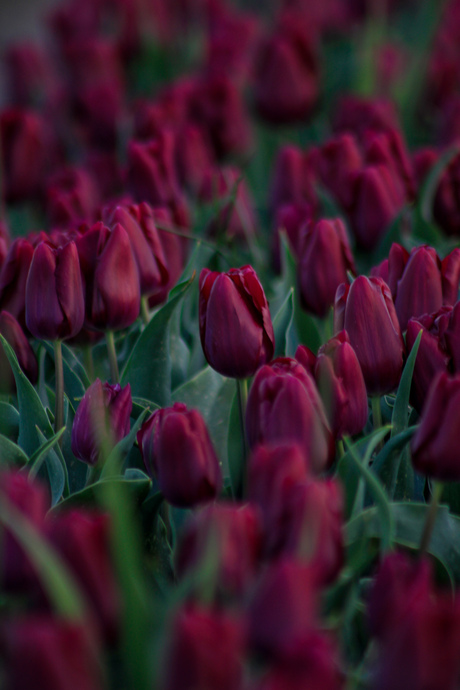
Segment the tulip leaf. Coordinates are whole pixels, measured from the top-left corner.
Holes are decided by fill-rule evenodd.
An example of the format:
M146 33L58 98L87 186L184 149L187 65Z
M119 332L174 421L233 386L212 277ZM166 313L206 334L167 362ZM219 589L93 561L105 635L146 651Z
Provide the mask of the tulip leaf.
M137 397L132 398L133 405L131 417L137 419L146 409L152 412L156 409L159 409L159 406L151 401L143 398Z
M193 277L189 281L178 286L169 300L153 317L137 341L123 371L121 378L122 387L130 383L133 396L149 399L162 407L168 406L171 401L171 377L172 367L169 352L170 341L169 332L170 322L174 312L191 286Z
M22 467L30 461L22 449L7 437L3 435L0 435L0 464L3 465L3 464Z
M391 437L398 435L408 426L409 414L409 401L413 374L415 363L422 335L422 331L420 331L415 341L404 367L397 393L393 409L392 420L392 427Z
M121 471L121 467L123 460L135 442L137 433L149 413L149 409L145 409L139 416L130 431L129 434L119 441L110 452L105 462L101 472L100 479L106 479L118 475Z
M282 356L287 356L288 352L288 342L289 332L293 323L294 311L294 291L291 287L285 299L273 320L273 324L275 339L275 357Z
M224 475L228 474L228 453L227 442L230 419L230 414L235 393L235 380L225 378L207 365L203 370L174 391L172 395L173 402L183 402L189 408L195 408L199 410L205 421L215 448L223 467Z
M311 315L304 311L300 304L297 290L294 290L294 321L296 328L299 344L305 345L311 349L316 354L322 343L322 337L315 318Z
M20 417L18 412L15 407L5 402L0 402L0 433L16 441L19 434L19 429Z
M384 486L391 496L394 491L398 469L397 458L401 451L411 439L417 428L416 426L411 426L400 432L397 436L393 436L385 445L378 455L373 465L373 470L380 478Z
M35 478L42 464L51 448L56 444L63 435L67 428L63 427L50 439L45 441L35 452L30 459L28 463L29 474L31 478Z
M152 485L152 480L146 475L139 470L134 474L128 471L123 475L102 479L79 491L75 492L51 509L54 514L66 509L77 507L94 506L101 506L102 494L107 484L123 484L133 498L136 504L139 505L146 499Z
M447 506L443 505L438 508L431 539L427 551L438 559L452 576L456 584L460 584L460 518L450 514ZM398 545L418 550L423 530L430 506L424 503L406 502L390 503L390 508L395 527L394 540ZM379 517L377 507L372 507L353 518L346 526L347 543L351 544L364 536L371 538L385 538L384 529Z
M84 396L86 390L89 386L90 382L82 366L72 351L62 344L64 380L64 388L67 395L71 401L73 406L76 406L78 400ZM54 363L54 345L43 340L42 344Z
M56 450L52 447L56 441L55 437L50 439L51 442L49 446L46 444L50 443L37 426L37 434L40 440L40 446L37 450L37 455L33 454L31 458L40 457L40 452L43 448L46 456L46 460L45 464L51 491L51 498L52 506L56 505L62 496L65 489L68 484L67 469L59 448Z

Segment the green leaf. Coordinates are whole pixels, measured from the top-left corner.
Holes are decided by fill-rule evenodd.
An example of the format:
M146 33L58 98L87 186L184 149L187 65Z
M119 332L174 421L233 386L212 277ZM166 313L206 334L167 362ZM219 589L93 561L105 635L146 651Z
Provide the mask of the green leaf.
M379 476L382 483L391 496L394 491L399 462L398 464L397 458L401 451L411 439L417 428L416 426L411 426L390 439L385 445L378 455L373 465L373 471Z
M182 402L190 408L195 408L199 410L205 421L218 456L222 463L224 475L228 472L227 446L230 418L230 414L235 393L235 381L224 377L207 365L203 370L173 392L173 402Z
M456 584L460 584L460 518L450 514L446 506L439 506L431 539L427 551L438 559L452 576ZM429 509L429 505L421 503L404 503L390 503L390 508L395 529L394 540L398 545L418 550L423 529ZM347 542L352 543L364 536L381 539L385 538L384 527L379 517L377 508L373 507L366 510L351 520L346 527Z
M300 304L297 291L294 289L294 321L297 333L299 344L305 345L311 349L316 354L322 343L322 337L317 324L316 318L304 311Z
M129 451L135 442L137 433L149 413L149 409L145 409L138 418L127 436L126 436L118 442L110 452L105 462L101 472L100 479L106 479L115 476L121 472L121 466L123 459Z
M37 431L40 441L40 446L32 457L40 457L40 451L50 443L49 447L45 448L46 461L45 463L51 490L51 497L53 506L57 504L63 494L65 488L68 483L67 468L59 448L55 449L52 447L56 441L55 437L51 438L49 442L37 426Z
M103 495L107 484L111 483L117 486L122 483L126 490L137 505L142 504L149 492L152 485L152 480L138 469L136 475L128 472L123 476L121 475L100 480L81 490L74 493L70 496L62 501L52 509L52 514L74 507L86 507L101 506L103 503Z
M29 460L27 456L21 448L8 438L6 436L0 435L0 463L3 464L22 467L26 465Z
M169 354L169 325L174 312L191 286L193 278L177 287L174 295L153 317L139 338L127 362L121 377L121 382L124 387L129 382L133 396L149 399L153 399L161 408L170 405L171 399L171 362Z
M0 402L0 433L16 441L19 434L19 426L20 418L19 413L13 405L5 402Z
M159 409L159 406L155 403L149 400L143 398L137 397L132 398L133 405L132 412L131 416L136 420L146 409L152 412L156 409Z
M294 289L291 287L284 301L273 320L273 324L275 339L275 357L282 356L286 356L288 348L288 336L289 330L293 322L294 312Z
M32 456L28 464L30 478L35 478L43 462L46 458L48 453L51 449L59 440L63 435L67 428L63 427L50 439L44 442L41 446ZM62 495L62 489L59 497Z
M403 370L395 401L393 409L392 420L392 427L391 437L393 438L407 428L408 424L410 410L409 409L409 402L413 373L416 359L422 335L422 331L420 331L414 343Z

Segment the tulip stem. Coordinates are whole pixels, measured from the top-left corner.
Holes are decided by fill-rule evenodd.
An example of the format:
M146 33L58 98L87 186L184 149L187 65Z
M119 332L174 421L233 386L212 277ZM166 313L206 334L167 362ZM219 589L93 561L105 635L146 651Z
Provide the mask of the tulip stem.
M92 349L91 345L86 345L83 349L83 359L85 371L91 383L94 381L94 363L93 358Z
M239 413L242 444L242 450L244 467L242 475L242 489L244 489L245 478L247 470L247 443L245 429L245 416L248 394L247 383L247 379L236 379L237 389L238 407Z
M64 377L62 351L62 341L56 340L54 344L55 372L55 434L64 426ZM62 445L62 436L59 440L59 445Z
M429 546L441 498L443 490L443 483L434 480L431 499L428 514L425 523L420 543L418 557L423 558Z
M106 342L109 360L110 366L110 373L113 385L119 382L119 373L118 364L113 331L106 331Z
M379 396L374 396L376 397L372 397L372 402L373 424L375 431L382 426L381 400Z
M141 298L140 306L141 316L143 322L145 326L147 326L150 320L150 314L148 302L148 297L144 295Z

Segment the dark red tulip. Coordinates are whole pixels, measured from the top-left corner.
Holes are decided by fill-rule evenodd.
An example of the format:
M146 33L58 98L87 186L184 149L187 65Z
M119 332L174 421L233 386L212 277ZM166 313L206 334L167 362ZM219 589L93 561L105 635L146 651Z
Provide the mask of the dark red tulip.
M368 404L366 387L360 364L346 331L342 331L320 348L315 365L315 379L324 404L334 437L341 438L345 435L353 435L359 433L365 426L368 415Z
M85 284L86 302L86 325L97 330L118 330L131 325L139 315L140 303L140 294L139 275L128 234L121 224L116 224L111 231L101 223L97 223L77 240L77 246L81 268ZM124 277L121 285L119 276Z
M256 107L260 116L272 123L283 124L303 120L309 115L318 98L319 90L319 65L316 40L309 24L300 13L285 11L278 20L273 35L267 38L260 48L256 61L254 90Z
M25 307L26 285L29 269L32 258L34 252L34 248L31 242L24 238L18 238L12 242L0 271L0 309L5 310L12 314L18 321L23 328L25 328Z
M274 353L274 333L267 301L261 284L252 266L245 266L239 269L231 269L225 273L214 272L205 268L201 271L199 283L200 290L199 313L201 343L207 361L213 368L224 376L235 378L246 378L253 375L260 366L271 359Z
M314 212L318 204L316 193L314 187L313 172L309 167L309 161L300 149L292 145L285 145L279 149L274 167L269 197L270 211L275 214L279 207L286 204L300 204L305 202L310 203Z
M137 202L146 202L154 206L167 206L175 202L181 195L179 184L176 173L175 162L175 142L173 132L165 129L156 138L144 143L130 140L128 147L128 160L127 181L128 189Z
M355 351L362 370L368 394L372 396L391 392L398 385L402 372L405 350L404 343L389 287L381 278L358 276L350 286L345 284L338 287L335 303L334 324L335 331L346 330L352 346Z
M265 365L258 370L249 392L246 415L246 427L249 444L253 449L260 443L298 443L304 452L308 465L314 472L319 473L326 469L334 459L334 441L326 417L323 405L314 380L296 360L289 358L277 358L269 365Z
M320 180L344 209L347 210L352 206L354 183L353 173L357 173L363 167L363 157L355 137L349 133L345 133L328 140L325 144L314 151L312 158L314 168Z
M344 96L337 106L334 117L334 130L337 132L353 132L361 141L367 131L382 132L398 129L398 122L396 110L394 105L391 101L383 99L373 99L354 96Z
M214 156L204 132L203 128L196 124L186 123L176 134L175 158L176 162L176 168L179 180L182 186L196 194L203 184L207 170L213 166L214 160Z
M118 384L102 383L99 378L88 388L77 409L72 428L72 451L77 458L91 465L97 464L102 453L107 454L115 444L129 433L130 425L130 416L132 409L131 389L129 384L123 388Z
M422 413L420 424L412 441L411 445L412 461L416 470L420 473L441 481L460 481L460 465L458 452L460 421L460 373L451 378L446 373L440 373L432 383Z
M215 596L225 600L229 597L241 597L252 583L256 573L261 552L261 524L259 515L255 508L249 505L243 506L215 503L196 513L185 527L179 542L176 558L176 569L181 578L198 576L209 558L215 559L216 568L215 575ZM205 586L209 589L208 581Z
M365 160L368 165L383 165L387 167L391 170L394 179L399 181L400 189L403 196L409 201L413 201L415 197L415 185L414 174L411 161L401 134L397 129L390 129L384 132L367 132L365 138L364 144L365 150Z
M356 273L353 256L350 248L345 226L342 220L338 218L329 220L321 220L316 223L310 221L301 232L299 242L299 258L297 266L297 278L299 286L300 297L303 308L319 317L325 317L334 303L335 294L338 286L342 283L347 281L347 272Z
M66 228L77 228L79 224L95 222L96 210L100 201L100 195L98 185L92 174L83 168L66 167L52 176L49 181L46 192L46 204L49 221L53 227Z
M285 233L294 256L298 256L302 238L302 232L303 228L308 222L313 220L313 209L311 205L306 202L301 202L282 205L276 211L272 237L272 257L275 270L278 274L281 270L281 262L280 239L281 233Z
M175 403L173 407L156 410L147 420L138 433L137 438L146 467L150 475L156 477L159 486L167 501L176 506L189 507L214 499L220 490L222 483L220 466L205 423L198 410L190 410L182 403Z
M245 650L245 631L243 622L222 611L204 608L189 604L179 609L173 620L169 639L166 644L163 672L163 686L165 690L182 690L186 688L194 688L202 690L241 690L242 675L243 671L242 662Z
M165 284L149 297L149 304L151 308L165 301L169 292L176 284L184 269L188 253L189 239L174 233L177 228L182 234L186 228L175 219L169 208L163 207L156 207L152 209L147 203L139 205L140 223L160 263L163 262L163 258L155 237L156 232L159 238L164 258L164 264L167 274Z
M15 43L9 46L5 56L9 100L18 105L25 106L49 105L56 98L58 88L57 75L53 67L52 61L43 47L28 41Z
M30 332L38 339L59 340L76 336L83 326L85 313L84 302L84 297L78 253L75 243L72 241L59 248L55 248L42 241L35 249L29 271L26 288L26 323Z
M36 356L25 334L17 320L5 310L0 313L0 334L4 336L13 349L15 353L21 368L34 386L38 378L38 365ZM15 386L13 374L10 366L2 347L0 350L0 391L4 393L10 393L15 391Z

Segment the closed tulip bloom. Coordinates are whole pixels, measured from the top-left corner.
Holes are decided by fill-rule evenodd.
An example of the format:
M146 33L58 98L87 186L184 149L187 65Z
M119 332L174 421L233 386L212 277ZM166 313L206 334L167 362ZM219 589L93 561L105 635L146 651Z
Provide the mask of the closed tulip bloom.
M447 327L443 333L443 338L448 352L451 358L452 370L456 373L460 373L460 301L458 301L451 310Z
M71 241L61 247L55 248L42 241L35 249L29 271L26 288L26 324L31 333L38 339L59 340L76 336L82 328L85 314L83 290L78 253L75 243Z
M344 133L327 141L321 148L316 149L313 155L313 162L314 168L320 180L345 210L349 209L353 200L353 188L354 184L353 175L363 167L363 157L355 137L349 133Z
M288 204L301 204L305 202L310 203L313 215L319 205L314 185L315 177L314 160L310 170L310 162L300 149L292 145L285 145L279 149L274 166L274 170L271 182L269 198L270 210L274 216L281 206Z
M325 317L333 304L336 291L338 286L347 280L347 271L356 272L353 256L350 247L345 227L341 218L331 220L321 220L317 223L309 222L302 232L299 244L299 259L297 269L297 278L299 286L301 303L305 309L319 317Z
M252 266L245 266L239 269L231 269L225 273L213 272L206 268L201 271L199 284L200 290L199 311L200 335L204 354L210 366L224 376L243 379L253 375L261 365L272 359L274 352L274 333L268 305L262 286Z
M164 129L159 136L147 142L131 141L128 146L128 161L127 182L129 191L138 202L147 202L155 206L169 205L180 196L180 188L176 173L174 147L174 135L172 131Z
M179 507L190 507L214 499L220 490L222 483L221 469L205 423L198 410L190 410L182 403L175 403L173 407L156 410L143 425L138 433L137 438L146 467L150 475L156 477L159 486L167 501Z
M25 319L25 306L26 284L30 265L34 251L34 247L30 241L24 238L17 238L11 245L6 256L0 272L0 309L7 311L15 317L23 328L26 328Z
M0 313L0 334L4 336L13 349L17 357L20 366L33 385L36 383L38 378L38 363L35 353L21 327L17 320L5 310ZM7 393L14 392L15 386L13 374L10 365L1 347L0 349L0 391Z
M353 435L359 433L365 426L368 415L368 402L365 382L357 356L346 331L342 331L320 348L315 366L315 379L326 409L327 415L335 438L341 438L345 435Z
M333 127L335 132L352 132L362 141L367 131L382 132L390 131L398 128L398 121L396 109L394 104L391 100L372 98L368 98L353 96L345 96L340 101L334 115Z
M129 384L123 388L118 384L102 383L99 378L88 388L77 409L72 428L72 451L77 458L91 465L95 465L99 460L102 452L108 453L114 445L129 433L132 407L131 390Z
M124 228L118 223L110 230L100 222L77 239L77 246L85 284L86 300L86 325L97 330L118 330L131 325L139 315L140 303L140 294L139 275L128 234Z
M412 440L411 446L412 460L415 469L422 474L441 481L460 481L460 461L458 451L460 439L460 373L451 378L445 373L440 373L431 385L423 410L419 426Z
M255 377L249 392L246 414L246 427L249 445L253 448L260 443L298 443L302 449L309 467L316 473L322 473L334 460L334 442L321 399L313 379L296 360L289 358L277 358L271 364L261 367Z
M334 327L337 332L345 328L359 361L369 395L382 395L395 389L399 383L403 367L405 349L398 320L389 288L382 278L358 276L350 286L343 284L337 290L334 315Z

